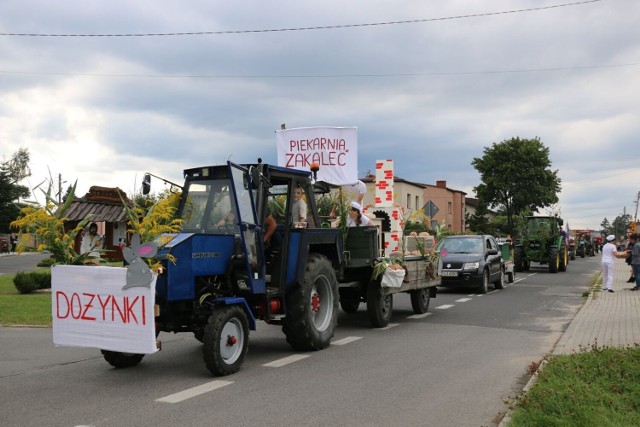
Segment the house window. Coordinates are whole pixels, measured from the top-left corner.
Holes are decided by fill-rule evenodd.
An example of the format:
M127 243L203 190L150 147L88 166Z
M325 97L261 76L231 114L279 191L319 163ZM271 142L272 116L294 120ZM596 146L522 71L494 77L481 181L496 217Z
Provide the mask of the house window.
M411 195L409 194L407 194L407 208L410 209L411 207Z
M420 196L416 196L415 199L415 209L418 210L420 208L419 197Z
M451 214L452 212L452 202L449 201L447 206L448 212L448 214Z

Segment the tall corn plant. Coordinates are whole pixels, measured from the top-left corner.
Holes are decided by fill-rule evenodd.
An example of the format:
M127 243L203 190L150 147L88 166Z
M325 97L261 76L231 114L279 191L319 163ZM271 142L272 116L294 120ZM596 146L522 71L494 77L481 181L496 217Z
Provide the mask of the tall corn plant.
M179 233L182 227L183 220L176 218L177 211L180 199L181 193L164 192L159 199L148 208L141 206L134 201L130 204L125 201L122 195L119 195L129 219L128 230L130 233L140 235L141 242L149 242L154 241L160 248L172 240L174 234ZM158 260L147 260L152 270L158 270L161 266ZM169 256L170 261L175 262L173 257Z
M67 196L63 203L58 203L53 194L53 183L49 184L47 191L42 190L45 196L45 205L39 207L29 206L21 209L21 215L9 225L27 234L35 234L41 242L35 250L40 251L49 251L56 264L82 265L89 254L83 254L76 252L74 248L76 236L88 223L93 215L88 215L73 229L66 231L64 226L66 219L66 215L74 199L77 181L70 188ZM18 247L18 252L27 248L24 236Z

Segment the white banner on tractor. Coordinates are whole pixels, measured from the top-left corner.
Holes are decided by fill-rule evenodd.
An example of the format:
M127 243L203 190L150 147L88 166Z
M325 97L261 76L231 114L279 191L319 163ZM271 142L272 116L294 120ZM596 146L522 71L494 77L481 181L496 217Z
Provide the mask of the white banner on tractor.
M151 354L157 351L154 316L155 292L155 275L149 287L133 287L123 290L126 280L127 269L122 267L57 265L52 267L52 297L53 341L56 346L88 347L127 353Z
M276 130L278 165L284 167L309 171L313 162L319 165L318 180L325 181L337 185L344 185L353 184L358 180L357 159L357 127L308 127Z

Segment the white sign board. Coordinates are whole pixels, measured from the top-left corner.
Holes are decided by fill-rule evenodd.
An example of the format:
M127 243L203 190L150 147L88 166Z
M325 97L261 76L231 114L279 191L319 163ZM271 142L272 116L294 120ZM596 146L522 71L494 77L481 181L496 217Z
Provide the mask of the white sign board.
M318 180L324 181L338 185L354 184L357 180L358 173L357 162L357 127L309 127L305 128L295 128L276 131L278 166L309 171L313 162L319 165Z
M121 352L149 354L157 351L154 318L155 290L156 275L149 287L132 287L122 291L126 281L127 269L122 267L57 265L52 267L52 298L53 340L55 345L81 347L89 347Z

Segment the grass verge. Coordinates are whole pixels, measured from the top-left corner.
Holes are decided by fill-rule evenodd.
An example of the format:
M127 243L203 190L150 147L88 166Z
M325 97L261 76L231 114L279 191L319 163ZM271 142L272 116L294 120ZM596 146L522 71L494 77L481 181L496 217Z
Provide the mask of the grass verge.
M538 376L536 382L524 395L520 397L508 423L508 427L533 426L578 426L582 427L599 426L625 426L640 425L640 347L637 343L635 347L625 348L593 347L588 351L584 350L576 354L551 356Z
M51 296L49 292L36 292L29 294L19 294L13 283L13 279L14 275L0 275L0 325L18 325L49 326L52 324L51 305Z

